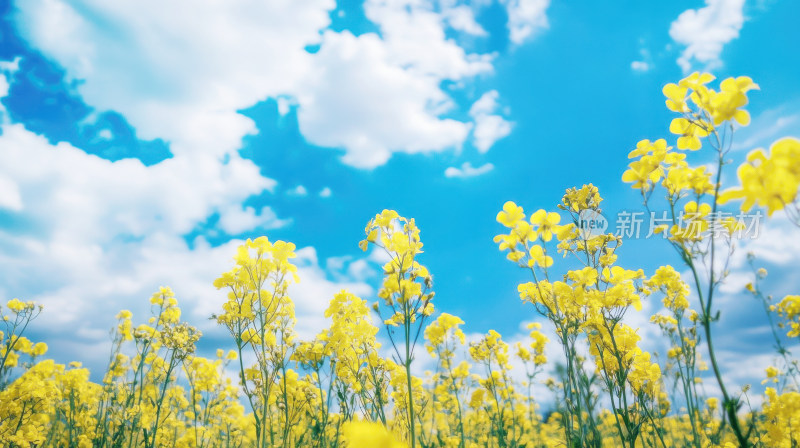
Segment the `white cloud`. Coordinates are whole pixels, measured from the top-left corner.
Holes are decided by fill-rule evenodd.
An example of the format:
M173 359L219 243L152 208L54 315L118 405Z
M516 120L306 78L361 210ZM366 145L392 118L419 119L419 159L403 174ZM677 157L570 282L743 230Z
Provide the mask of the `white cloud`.
M468 54L453 40L446 37L443 17L419 2L370 0L364 5L366 16L380 28L381 37L375 34L352 35L348 32L337 33L327 30L323 35L321 48L314 59L319 68L298 93L298 119L301 130L309 141L320 146L341 147L347 151L342 161L353 166L371 168L385 163L394 152L414 153L436 151L460 147L467 137L471 124L439 116L456 105L440 86L444 80L462 80L492 70L491 55Z
M19 68L19 64L21 60L21 57L17 56L14 60L10 61L0 61L0 72L3 72L5 74L12 74L16 72ZM0 93L5 94L1 90Z
M797 266L800 262L800 238L797 237L800 231L792 222L788 220L783 212L776 212L771 218L767 218L762 210L762 215L758 222L754 220L745 220L746 225L758 225L757 233L744 234L755 238L746 237L738 241L738 247L732 258L730 267L731 271L743 269L749 271L746 261L747 253L752 252L760 262L766 262L780 266ZM800 282L796 285L800 288Z
M37 333L50 345L50 355L62 362L79 360L91 365L93 371L100 369L109 352L96 348L108 346L108 331L114 324L114 316L120 309L131 309L140 323L146 321L149 313L148 297L161 286L172 285L183 311L183 318L197 326L205 333L214 334L217 329L207 318L218 309L224 297L210 285L214 278L230 268L230 255L234 250L235 240L213 249L201 237L194 242L194 248L190 249L182 238L155 233L139 239L120 239L104 244L88 244L69 240L66 235L44 239L30 235L10 234L0 230L0 245L5 253L0 259L1 277L8 293L43 304L46 309L28 330ZM83 350L84 345L95 346L93 350ZM68 338L59 335L74 335Z
M646 43L645 39L641 38L639 40L640 50L639 48L640 59L631 62L631 68L633 71L643 73L652 70L654 67L653 59L650 52L646 47Z
M26 208L25 219L41 223L40 231L53 235L63 233L75 242L106 243L121 235L140 237L153 233L186 234L213 213L229 211L230 204L238 204L250 196L274 188L275 181L260 176L258 168L251 162L232 154L226 164L211 156L176 156L149 167L134 158L112 162L86 153L65 143L52 146L45 139L26 130L20 125L5 125L1 137L3 150L0 154L0 175L16 183Z
M494 165L491 163L487 163L479 167L474 167L468 162L464 162L460 168L454 167L448 167L445 171L445 176L451 178L464 178L478 176L489 172L494 169Z
M650 66L647 62L641 61L633 61L631 64L631 69L638 72L646 72L650 70Z
M287 192L288 195L293 196L303 197L308 195L308 192L306 188L302 185L297 185L296 187L289 190Z
M253 121L237 112L269 97L278 98L279 113L286 114L290 105L297 105L299 126L310 144L345 149L344 163L367 168L382 164L395 152L413 153L458 148L466 138L471 124L440 116L455 105L440 86L444 80L458 81L493 70L490 55L469 54L455 41L447 37L448 28L480 35L480 29L470 8L451 5L437 13L429 3L412 0L368 0L364 6L366 15L380 30L380 35L368 33L357 37L345 32L321 31L330 24L329 11L335 7L334 0L312 0L265 2L246 0L244 5L208 0L171 2L167 7L156 0L107 2L90 0L75 8L65 0L34 0L17 5L21 33L33 46L65 67L70 78L81 80L77 87L87 103L101 110L117 110L125 116L143 139L162 138L169 142L173 153L202 152L219 156L237 150L243 136L255 132ZM528 2L513 2L512 9L525 16ZM304 49L311 44L321 45L314 55Z
M476 101L472 105L469 112L471 116L475 117L481 115L488 115L494 112L498 108L497 99L499 98L499 94L496 90L492 90L485 93Z
M373 267L369 263L367 259L358 259L351 262L348 266L347 271L347 275L351 278L358 281L365 281L370 278L376 277L377 273Z
M684 11L671 25L669 32L672 39L677 43L686 47L677 61L684 72L690 72L694 62L705 65L705 69L709 70L721 65L720 56L724 45L737 38L745 20L743 12L744 0L705 0L706 6L695 10L691 9Z
M452 29L476 36L484 36L489 35L481 25L476 22L473 9L466 5L459 5L444 10L443 15Z
M450 148L461 144L467 136L469 125L452 119L439 119L427 104L435 104L435 109L443 111L449 104L449 100L439 87L440 79L432 76L416 76L398 65L387 62L387 48L375 34L367 34L357 37L344 33L326 32L324 38L324 44L318 54L319 62L325 67L308 91L299 96L300 108L298 114L300 129L310 142L323 146L346 148L343 162L358 167L371 168L385 163L396 150L412 153Z
M373 248L368 254L367 259L372 262L382 265L388 263L391 259L390 255L384 250L373 247Z
M221 273L215 259L227 259L216 254L226 248L211 248L200 239L191 250L182 237L217 211L221 215L221 227L231 232L248 230L257 225L274 225L278 222L269 209L262 209L257 217L252 209L237 209L229 204L239 204L249 196L273 188L274 181L261 177L255 165L232 154L226 164L212 157L178 156L148 167L133 158L112 162L89 154L66 143L55 145L17 125L3 125L0 137L0 178L15 186L18 195L11 219L0 227L0 282L8 293L43 302L50 311L42 315L42 328L71 333L83 328L88 335L99 328L105 330L117 308L128 307L140 309L153 289L162 284L180 285L182 295L188 295L191 310L206 312L206 295L200 294L198 284L209 286L211 272Z
M515 44L519 45L535 35L539 30L545 29L549 26L546 14L546 11L549 6L550 0L501 0L501 2L506 8L508 16L508 26L510 40Z
M254 208L231 204L221 208L218 226L229 235L237 235L250 230L258 228L266 230L281 227L289 223L289 220L285 220L279 219L273 210L267 206L261 208L260 212L256 213Z
M416 74L456 80L492 70L490 55L469 54L454 40L447 38L442 17L423 2L416 0L366 0L364 7L367 17L379 26L390 62L403 67Z
M492 90L483 94L472 106L469 113L473 118L475 122L475 127L473 131L473 143L480 153L486 153L497 140L501 139L510 134L512 128L512 124L501 116L495 113L498 108L497 100L500 96L496 90Z
M640 37L639 42L639 59L631 62L631 70L638 73L645 73L654 69L655 66L652 55L647 47L646 39Z
M9 77L18 69L19 58L17 58L12 62L10 63L6 61L0 61L0 99L5 98L8 94L10 87ZM5 113L6 111L4 105L0 102L0 123L4 124L7 120Z
M17 3L19 27L22 35L36 48L62 65L71 78L82 80L77 88L87 103L101 110L116 110L124 115L143 139L162 138L170 142L173 153L199 150L219 155L237 149L242 136L255 131L252 121L236 112L267 97L294 90L299 77L310 70L313 58L303 47L319 41L319 30L329 24L328 12L335 7L335 0L305 0L265 2L254 0L234 3L209 0L180 0L166 4L157 0L116 1L88 0L75 8L64 0L32 0Z
M7 97L10 86L6 76L4 74L0 73L0 98L2 98ZM4 111L4 107L1 103L0 106L0 112Z
M331 197L332 195L332 191L329 187L325 187L318 193L319 197L324 198Z
M735 138L731 148L735 151L750 151L757 148L767 149L778 139L788 136L800 137L800 101L790 101L772 109L766 110L753 117L749 126L737 129Z
M44 304L46 310L29 330L44 338L51 347L50 353L61 362L79 358L99 371L108 353L100 348L108 346L107 331L113 324L117 310L130 308L142 322L147 319L148 298L161 284L174 286L187 320L211 333L218 330L206 318L218 308L219 299L210 282L227 267L235 241L213 248L201 237L190 246L183 238L217 212L221 229L231 233L283 224L268 207L258 211L238 206L250 196L274 189L276 182L261 175L257 166L234 152L223 158L204 151L178 152L174 157L148 167L135 158L110 162L63 142L56 145L16 124L2 123L0 135L0 188L3 206L11 213L0 225L0 296L16 296ZM75 335L70 338L54 337L63 334Z
M283 97L277 97L277 107L278 111L281 116L286 116L289 112L293 104L290 98Z
M20 211L23 209L23 205L21 196L18 185L10 179L4 176L0 175L0 207L14 211Z

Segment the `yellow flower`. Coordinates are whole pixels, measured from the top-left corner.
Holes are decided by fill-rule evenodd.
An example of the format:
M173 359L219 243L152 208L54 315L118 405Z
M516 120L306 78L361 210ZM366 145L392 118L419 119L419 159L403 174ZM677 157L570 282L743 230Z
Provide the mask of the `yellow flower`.
M18 313L24 310L28 307L26 303L23 302L16 298L9 300L6 305L9 309L15 313Z
M737 173L740 182L740 186L729 189L721 194L719 202L723 204L731 200L744 199L740 209L747 212L755 205L767 207L767 213L770 217L775 211L782 210L788 205L794 203L797 199L800 186L800 140L793 138L785 138L777 141L771 146L769 154L765 153L762 149L757 149L749 153L746 162L739 166Z
M691 91L690 95L689 95L695 105L706 110L708 108L709 94L709 90L705 85L714 80L714 76L708 73L701 73L695 72L678 82L678 85Z
M34 357L42 356L43 355L47 352L48 348L47 344L42 342L39 342L35 344L31 350L30 355Z
M503 211L499 212L496 219L500 223L509 228L513 228L516 226L517 222L525 218L523 208L518 206L513 201L507 201L503 206Z
M768 366L765 371L766 371L766 375L767 379L763 380L761 384L765 384L770 381L776 383L778 382L778 376L780 372L776 367L772 366Z
M664 164L672 165L675 161L674 158L670 158L670 154L671 147L667 146L666 140L660 139L654 142L647 140L640 141L635 149L629 153L628 158L639 158L629 164L629 169L623 173L622 181L634 183L632 188L647 191L651 189L653 184L661 180L664 175Z
M674 134L680 135L677 142L677 147L680 149L688 149L693 151L701 149L701 143L700 138L708 135L708 125L701 122L693 122L683 118L674 118L670 125L670 131Z
M800 393L793 391L783 393L779 395L775 389L768 387L765 392L767 399L763 406L763 414L766 419L765 425L766 431L765 443L767 441L767 446L784 447L790 447L796 444L797 440L800 440Z
M689 111L686 101L688 94L688 88L684 86L679 86L673 83L670 83L665 85L661 92L667 97L666 104L667 108L672 111L681 113Z
M746 92L753 89L759 89L759 86L753 82L751 78L745 76L741 76L737 78L728 78L721 82L720 87L721 91L713 95L710 102L711 110L715 125L732 119L744 126L748 125L750 121L750 116L748 112L740 109L748 103Z
M555 230L561 218L559 214L554 212L549 213L542 209L540 209L531 215L530 220L531 224L537 226L536 231L537 235L545 242L550 241Z
M782 300L775 308L781 317L783 317L787 322L791 330L786 334L790 337L800 337L800 295L788 295L782 299Z
M544 250L541 246L537 245L533 245L529 252L530 259L528 261L528 265L532 267L537 265L546 268L550 267L553 263L553 258L545 254Z

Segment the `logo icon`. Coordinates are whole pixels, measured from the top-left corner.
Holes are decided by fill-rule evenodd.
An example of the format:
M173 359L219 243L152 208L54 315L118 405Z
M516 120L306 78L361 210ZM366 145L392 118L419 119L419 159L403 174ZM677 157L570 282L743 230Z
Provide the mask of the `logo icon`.
M577 225L580 232L584 239L588 239L605 233L609 225L607 219L597 210L587 209L581 211L578 216L578 220Z

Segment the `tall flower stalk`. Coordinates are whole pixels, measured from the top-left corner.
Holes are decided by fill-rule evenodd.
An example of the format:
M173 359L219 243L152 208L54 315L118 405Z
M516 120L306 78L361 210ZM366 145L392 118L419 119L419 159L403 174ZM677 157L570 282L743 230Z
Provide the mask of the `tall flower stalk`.
M383 283L378 295L383 301L383 307L377 307L378 310L388 310L390 314L383 320L396 356L396 362L405 368L407 392L407 400L405 408L410 442L412 448L416 447L416 410L414 400L414 383L411 368L414 358L414 350L423 328L425 319L434 313L432 285L432 277L426 268L417 261L416 257L422 253L422 245L414 219L407 219L390 210L385 210L369 221L365 230L367 237L359 245L365 252L370 244L375 245L387 255L390 260L383 266L384 274Z

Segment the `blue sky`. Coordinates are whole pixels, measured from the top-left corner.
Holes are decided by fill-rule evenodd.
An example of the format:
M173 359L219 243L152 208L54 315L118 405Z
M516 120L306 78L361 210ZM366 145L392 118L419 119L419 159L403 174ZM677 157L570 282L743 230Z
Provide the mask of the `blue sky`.
M737 132L736 159L785 135L800 136L800 60L798 56L800 3L788 0L703 0L660 2L613 2L526 0L367 0L240 1L147 1L53 0L0 1L0 95L0 297L42 301L47 306L31 335L50 343L53 358L101 367L106 355L104 341L118 309L129 308L144 320L149 295L161 285L172 285L188 319L204 331L207 347L225 344L225 335L207 320L223 300L210 282L228 267L236 245L244 238L264 235L298 244L302 282L294 290L300 335L312 335L326 324L321 312L335 292L344 287L373 301L379 281L379 263L356 247L368 218L388 207L418 221L426 251L422 260L434 274L437 309L462 316L471 334L496 329L511 339L519 336L521 323L533 319L533 309L520 303L515 285L530 280L498 251L491 238L502 230L494 218L507 199L530 210L553 209L566 188L592 182L600 188L611 223L619 210L642 210L638 194L620 181L630 151L640 139L668 137L669 113L660 88L694 70L709 70L718 77L750 75L762 88L751 95L752 126ZM777 296L800 290L800 282L792 274L800 258L799 234L778 217L736 253L731 283L723 288L720 339L732 367L741 361L737 349L764 360L765 322L751 298L738 293L747 274L743 253L753 249L772 273L766 285ZM628 241L620 251L620 264L652 273L660 264L679 263L665 242L641 239ZM757 369L733 375L736 381L755 381ZM702 153L692 155L694 163L706 162ZM643 328L645 340L656 333Z

